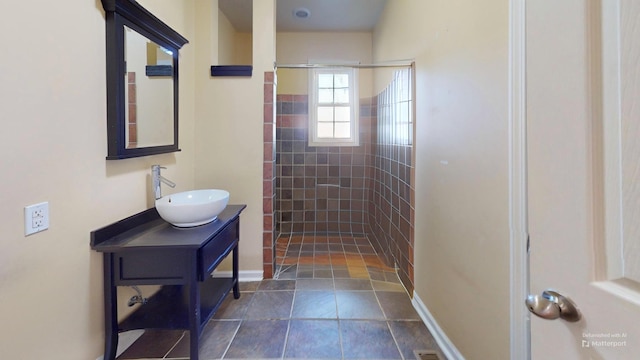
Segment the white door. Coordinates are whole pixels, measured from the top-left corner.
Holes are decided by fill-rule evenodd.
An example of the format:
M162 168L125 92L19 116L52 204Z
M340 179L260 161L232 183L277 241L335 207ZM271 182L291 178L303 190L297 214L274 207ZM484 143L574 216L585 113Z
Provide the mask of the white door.
M539 294L550 288L572 299L582 313L581 321L547 320L531 315L531 359L640 359L640 0L535 0L526 2L526 51L528 214L530 241L530 294Z

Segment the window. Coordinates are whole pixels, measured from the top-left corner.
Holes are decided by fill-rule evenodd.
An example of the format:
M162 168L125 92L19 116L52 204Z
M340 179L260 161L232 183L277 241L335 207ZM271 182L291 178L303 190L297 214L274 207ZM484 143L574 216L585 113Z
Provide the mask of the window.
M314 146L358 146L358 98L357 91L356 70L351 68L323 68L310 70L309 92L310 96L309 107L309 145Z

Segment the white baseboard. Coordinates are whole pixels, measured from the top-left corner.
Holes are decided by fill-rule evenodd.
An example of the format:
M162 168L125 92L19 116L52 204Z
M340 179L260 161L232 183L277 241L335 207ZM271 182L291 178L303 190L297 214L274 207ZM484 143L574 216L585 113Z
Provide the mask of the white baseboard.
M441 349L442 353L450 360L464 360L464 358L440 327L425 305L415 291L414 292L412 302L414 307Z
M259 281L263 280L263 271L259 270L247 270L243 271L239 271L238 277L239 282ZM212 277L232 277L232 271L215 271L212 273Z

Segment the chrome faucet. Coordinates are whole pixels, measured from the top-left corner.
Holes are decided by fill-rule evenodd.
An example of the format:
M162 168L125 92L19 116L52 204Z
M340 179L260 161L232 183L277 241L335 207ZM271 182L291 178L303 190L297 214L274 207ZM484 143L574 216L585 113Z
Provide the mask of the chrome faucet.
M172 188L173 188L177 185L175 183L165 178L161 174L161 169L166 169L166 167L162 167L159 165L152 165L151 170L152 168L152 179L155 198L156 200L162 198L161 187L161 183L164 183Z

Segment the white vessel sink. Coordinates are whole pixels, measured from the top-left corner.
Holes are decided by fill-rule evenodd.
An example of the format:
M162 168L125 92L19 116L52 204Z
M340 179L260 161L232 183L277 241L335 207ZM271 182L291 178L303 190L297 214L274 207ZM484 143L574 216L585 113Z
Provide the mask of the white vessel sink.
M229 192L218 189L206 189L204 190L192 190L164 196L155 201L156 208L161 217L166 221L177 227L192 227L202 225L213 221L225 208L229 199Z

